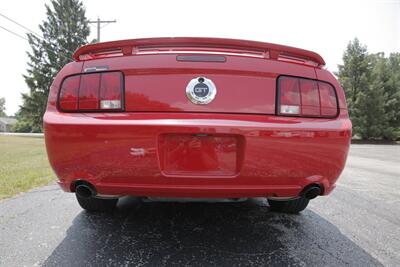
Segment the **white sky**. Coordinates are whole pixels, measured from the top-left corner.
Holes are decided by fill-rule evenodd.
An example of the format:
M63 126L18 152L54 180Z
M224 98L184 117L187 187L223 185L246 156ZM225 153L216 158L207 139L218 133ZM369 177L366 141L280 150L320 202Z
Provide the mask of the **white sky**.
M400 52L400 0L352 0L342 1L336 0L297 1L205 0L201 1L179 0L140 1L120 0L107 1L91 0L84 0L88 19L100 18L106 20L116 19L117 23L110 24L101 30L101 41L147 37L188 36L240 38L288 45L315 51L323 55L329 70L336 71L347 43L355 37L368 46L369 52ZM0 28L0 76L1 80L0 97L6 97L6 112L9 116L15 113L22 101L20 93L29 91L22 76L26 71L27 56L25 52L29 50L28 42L9 33ZM44 4L50 2L45 0L2 0L0 4L0 12L34 31L38 32L38 24L46 18ZM24 36L25 30L1 17L0 25ZM96 29L93 24L90 40L96 37Z

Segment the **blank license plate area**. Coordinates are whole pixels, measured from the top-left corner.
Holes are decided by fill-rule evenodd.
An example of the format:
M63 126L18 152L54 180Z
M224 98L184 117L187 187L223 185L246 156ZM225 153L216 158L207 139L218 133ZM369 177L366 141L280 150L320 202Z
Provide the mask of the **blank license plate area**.
M195 135L185 134L168 134L162 136L160 139L159 153L161 166L163 173L167 175L182 176L234 176L238 171L238 159L237 154L239 142L236 136Z

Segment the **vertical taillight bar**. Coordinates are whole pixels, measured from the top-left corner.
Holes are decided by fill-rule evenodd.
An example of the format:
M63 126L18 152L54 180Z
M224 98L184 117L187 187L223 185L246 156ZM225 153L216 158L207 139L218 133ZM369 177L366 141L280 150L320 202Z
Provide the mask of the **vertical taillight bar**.
M337 97L335 91L335 90L332 85L329 84L324 82L318 82L319 91L320 95L321 109L321 116L333 117L337 115L338 108L338 104Z
M304 116L320 116L320 100L317 82L313 80L303 79L299 79L301 95L301 115Z
M279 111L281 114L294 115L299 115L300 113L301 102L300 95L300 91L299 80L295 78L287 77L281 77L278 82L279 90Z
M107 73L103 73L101 77L100 88L100 109L120 109L122 106L122 88L123 80L121 73L117 72L111 72Z
M78 97L80 82L80 75L76 75L76 76L67 77L63 82L60 89L59 98L59 108L62 110L66 110L73 111L78 109Z
M79 90L79 99L78 104L79 102L78 109L81 110L95 110L99 109L99 97L100 79L100 75L102 74L96 73L93 74L81 75L81 82Z

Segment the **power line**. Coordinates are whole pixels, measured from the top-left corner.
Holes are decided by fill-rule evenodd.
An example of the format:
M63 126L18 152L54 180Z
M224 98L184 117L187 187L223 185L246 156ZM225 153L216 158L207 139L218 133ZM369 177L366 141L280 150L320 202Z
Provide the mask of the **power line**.
M23 39L27 41L30 41L25 37L23 37L23 36L12 31L0 25L0 29L1 28L6 31L14 35Z
M1 13L0 12L0 16L1 16L14 23L19 26L35 35L40 38L42 39L44 38L30 29L14 20L7 16Z
M29 39L6 28L0 25L0 29L1 28L6 31L18 37L23 39L24 40L29 41ZM72 59L68 57L58 53L57 54L65 59L67 59L69 61ZM46 44L48 44L52 45L51 43L47 43L45 40L41 40ZM56 52L51 50L48 51L53 53L53 55L57 53Z
M100 29L102 29L109 25L111 23L106 23L106 24L100 27Z
M43 41L44 43L49 45L53 47L54 50L54 44L51 43L46 41L42 36L36 33L30 29L18 22L5 15L0 13L0 17L1 16L14 23L19 26L35 35ZM0 25L0 27L9 32L25 40L30 41L27 38L20 35ZM73 52L66 49L62 49L63 51L68 53L73 54ZM72 59L68 57L61 54L58 54L68 60L70 60ZM54 55L55 53L55 52L50 50Z
M100 31L102 27L101 26L102 23L108 23L104 26L106 26L111 23L115 23L116 21L117 20L108 21L104 21L100 20L99 16L97 19L98 20L93 21L89 21L89 23L96 23L97 25L97 38L96 42L100 42Z

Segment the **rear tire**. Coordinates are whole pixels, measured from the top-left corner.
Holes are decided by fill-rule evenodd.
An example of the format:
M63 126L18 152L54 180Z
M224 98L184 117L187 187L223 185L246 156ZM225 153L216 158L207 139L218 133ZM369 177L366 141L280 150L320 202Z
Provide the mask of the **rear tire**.
M103 199L99 198L89 197L88 198L79 196L76 193L76 197L79 204L82 208L90 212L112 212L116 207L117 201L118 203L118 198L116 199Z
M307 206L310 200L303 197L299 197L301 198L293 199L294 200L281 201L268 199L271 211L277 212L288 213L298 213L304 210Z

